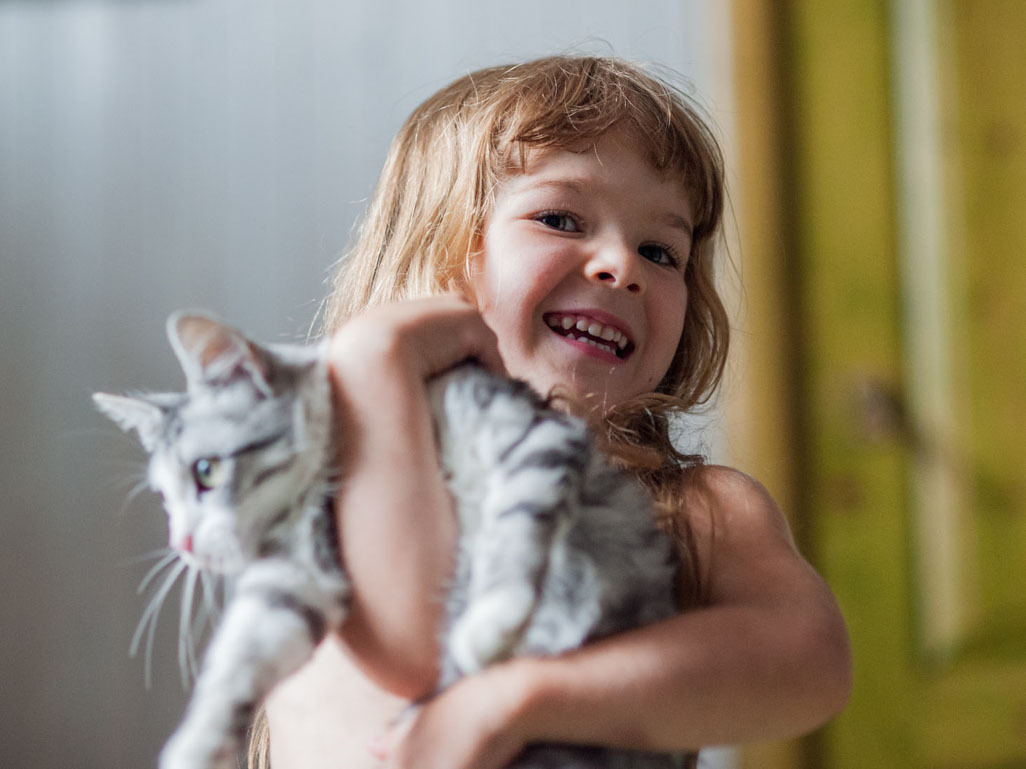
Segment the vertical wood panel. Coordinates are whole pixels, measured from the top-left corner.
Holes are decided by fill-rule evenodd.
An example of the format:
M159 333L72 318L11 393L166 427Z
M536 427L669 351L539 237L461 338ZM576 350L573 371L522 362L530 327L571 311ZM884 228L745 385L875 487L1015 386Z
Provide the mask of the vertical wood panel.
M901 392L901 363L898 285L894 244L887 7L885 2L794 1L790 26L794 90L792 94L797 197L796 234L807 334L805 395L808 412L805 511L815 523L818 560L837 594L851 629L855 659L856 687L848 709L828 731L823 756L830 767L896 766L896 758L907 754L910 685L906 660L910 610L906 573L908 553L905 511L904 451L887 420L890 393Z
M783 107L784 93L780 4L774 0L734 0L731 7L734 44L734 87L737 104L736 130L738 159L733 191L739 238L737 255L743 284L742 325L732 339L734 370L740 373L738 385L730 390L725 405L736 466L760 479L783 509L803 546L810 545L798 507L796 468L800 465L797 443L796 375L801 329L795 304L797 300L789 253L791 234L783 203L788 194L788 175L784 155L788 135ZM802 745L793 739L743 747L740 765L745 769L791 769L804 765Z

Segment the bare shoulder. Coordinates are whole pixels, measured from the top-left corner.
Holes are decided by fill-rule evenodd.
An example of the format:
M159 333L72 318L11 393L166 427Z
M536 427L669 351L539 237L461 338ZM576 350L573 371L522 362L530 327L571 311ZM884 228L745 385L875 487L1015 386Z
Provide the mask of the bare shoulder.
M778 505L764 486L751 476L730 467L710 465L697 468L682 479L682 494L685 504L682 514L687 516L696 536L705 531L709 537L714 533L735 540L754 536L763 537L767 536L780 537L793 544L788 524Z
M720 466L703 466L688 473L682 480L683 515L692 534L701 575L712 599L742 592L769 590L771 585L784 586L795 581L818 580L814 572L797 550L786 518L766 488L751 476L732 468Z

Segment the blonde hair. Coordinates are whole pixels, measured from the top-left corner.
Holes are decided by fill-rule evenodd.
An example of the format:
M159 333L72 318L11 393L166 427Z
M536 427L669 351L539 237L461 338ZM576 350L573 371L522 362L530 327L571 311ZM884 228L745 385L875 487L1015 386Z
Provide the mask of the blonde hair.
M703 600L690 527L678 513L683 509L684 490L702 458L682 454L674 447L669 428L671 415L705 402L714 393L723 372L729 339L728 318L715 286L715 255L725 200L723 162L718 144L696 104L686 93L634 64L613 57L560 56L475 71L444 87L415 109L396 136L354 244L337 268L324 309L323 330L328 334L369 306L450 291L466 292L468 268L481 238L497 184L522 168L528 150L575 149L615 129L624 132L659 172L680 180L692 206L695 219L691 251L684 277L689 292L683 332L673 361L655 393L609 408L595 424L606 449L615 460L635 473L654 495L662 524L676 540L682 556L681 606L693 605ZM250 745L251 766L268 766L266 718L259 718Z

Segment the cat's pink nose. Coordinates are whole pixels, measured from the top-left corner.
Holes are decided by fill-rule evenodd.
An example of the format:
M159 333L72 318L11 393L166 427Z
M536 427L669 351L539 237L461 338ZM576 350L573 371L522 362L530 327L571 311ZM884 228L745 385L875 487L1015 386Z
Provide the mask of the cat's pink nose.
M191 534L189 534L177 545L172 542L172 547L180 551L189 553L193 553L193 539Z

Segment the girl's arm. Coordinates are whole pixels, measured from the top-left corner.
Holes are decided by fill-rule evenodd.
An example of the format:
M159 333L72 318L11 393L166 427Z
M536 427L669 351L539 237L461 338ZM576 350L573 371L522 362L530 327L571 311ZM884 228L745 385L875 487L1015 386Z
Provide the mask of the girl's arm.
M351 611L341 635L364 672L382 687L405 697L423 696L437 681L438 648L435 643L443 609L441 591L451 575L456 524L441 476L424 386L425 379L473 355L494 370L503 371L494 336L473 307L452 295L378 306L349 321L331 340L329 357L335 405L341 476L337 498L342 558L353 581Z
M659 751L689 750L706 745L739 743L792 736L812 730L841 710L850 690L850 659L846 629L830 590L795 550L784 518L764 488L744 475L724 468L708 468L701 473L702 485L692 493L687 512L693 528L710 604L661 623L598 642L558 658L515 660L464 680L426 706L402 738L393 737L388 765L424 769L488 769L501 767L526 744L543 741L595 744Z

